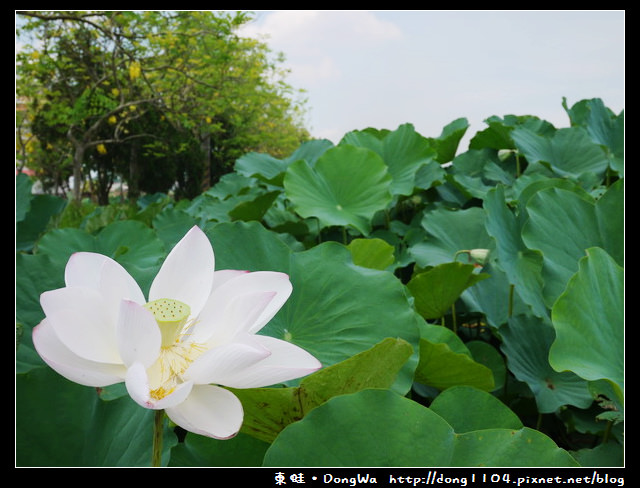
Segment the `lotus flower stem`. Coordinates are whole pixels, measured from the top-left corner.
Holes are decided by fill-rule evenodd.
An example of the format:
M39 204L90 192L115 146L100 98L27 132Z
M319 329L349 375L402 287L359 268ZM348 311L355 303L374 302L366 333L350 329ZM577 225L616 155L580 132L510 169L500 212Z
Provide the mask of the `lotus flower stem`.
M152 467L160 467L161 465L162 450L163 430L164 410L156 410L154 418L153 435L152 462Z
M458 335L457 334L457 322L456 317L455 302L454 302L451 307L452 315L452 325L454 334Z

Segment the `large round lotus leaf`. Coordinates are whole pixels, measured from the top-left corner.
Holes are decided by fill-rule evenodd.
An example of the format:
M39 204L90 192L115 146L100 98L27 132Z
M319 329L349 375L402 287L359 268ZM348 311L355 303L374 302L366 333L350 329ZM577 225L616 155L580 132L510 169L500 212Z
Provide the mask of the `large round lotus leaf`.
M464 466L578 466L574 459L544 434L530 429L488 428L459 434L439 415L432 410L387 390L365 390L358 393L336 397L312 411L303 419L286 427L266 452L264 466L402 467L407 466L433 467ZM496 425L494 420L488 425Z
M419 335L414 315L401 282L389 272L368 269L353 265L351 254L346 247L334 242L326 242L307 251L293 252L276 234L265 229L257 223L221 223L207 230L213 244L217 269L272 270L289 274L293 287L293 293L281 310L261 332L297 344L316 356L325 366L337 363L371 347L387 337L398 337L407 341L416 351L400 374L400 381L409 385L417 362Z
M553 369L549 363L549 349L555 337L555 333L551 325L545 320L526 315L510 317L508 324L503 326L499 329L502 341L501 349L507 359L507 366L517 379L527 383L535 396L538 408L541 413L550 413L565 405L572 405L582 408L587 408L592 402L592 396L588 389L587 382L570 371L564 371L560 372Z
M265 452L269 444L242 433L231 439L221 440L212 439L207 437L188 433L185 439L172 449L169 467L251 467L260 466Z
M25 173L19 173L16 177L16 188L15 192L16 200L16 222L19 222L23 220L29 211L32 198L32 183L30 178Z
M230 389L242 402L244 413L244 418L241 431L263 441L271 443L286 426L301 419L312 410L333 397L372 388L393 389L398 374L412 354L413 350L407 342L400 339L387 338L371 348L339 363L321 369L301 379L298 387ZM399 394L406 394L407 389L403 389Z
M333 147L333 143L325 139L318 139L305 142L295 151L288 157L284 159L278 159L267 154L253 152L245 154L236 160L235 169L237 173L250 177L255 177L267 182L281 186L285 171L292 162L299 160L306 160L309 164L313 165L318 158L328 149Z
M16 372L27 372L33 368L42 366L44 363L33 347L31 336L31 329L37 325L45 316L40 305L40 295L48 290L64 287L64 265L55 265L47 255L41 254L32 255L19 253L16 257L16 323L20 324L22 333L16 347Z
M504 387L506 379L506 366L504 358L494 346L487 342L479 340L472 340L465 343L474 360L490 369L493 375L494 381L494 392Z
M44 316L39 302L41 294L45 291L65 286L64 279L64 265L55 265L47 254L26 254L18 253L16 257L16 317L18 321L30 327L35 326Z
M395 248L390 244L379 238L372 238L368 239L355 239L351 241L347 247L351 253L355 265L373 269L384 270L393 264L394 260L394 254Z
M555 444L553 440L539 431L525 427L517 430L500 428L477 430L458 435L452 466L463 467L471 466L484 467L494 466L533 467L579 467L579 465L569 453Z
M21 221L16 220L16 250L25 251L31 251L41 234L45 232L49 223L53 216L62 213L67 203L65 199L51 195L33 195L29 203L28 210Z
M156 215L152 222L157 235L164 243L166 249L172 249L191 228L198 223L196 217L193 217L184 210L171 207L166 207L163 211Z
M449 162L455 157L460 141L469 127L468 119L462 117L453 121L444 127L441 134L438 138L431 139L431 142L434 146L437 152L437 162L443 164Z
M253 271L275 271L288 272L292 252L285 242L279 238L277 234L266 229L257 222L236 222L230 223L211 224L205 227L205 232L210 239L214 250L216 270L231 269Z
M388 130L381 132L372 128L368 128L363 130L356 130L346 133L340 141L339 145L347 144L352 146L369 148L379 154L383 154L383 141L385 136L391 132Z
M560 129L552 136L543 136L525 128L517 128L512 131L511 135L517 147L525 156L529 163L541 162L547 164L560 176L579 177L586 173L593 173L601 176L608 167L608 160L605 153L600 146L591 140L585 129L578 127Z
M433 161L437 157L430 141L416 132L412 124L403 124L394 131L386 135L383 140L381 155L388 167L393 179L390 192L395 195L409 195L413 193L415 185L415 178L417 170L422 166Z
M616 116L612 111L605 106L602 100L598 98L586 100L581 100L568 109L563 99L563 105L571 119L572 125L581 125L586 128L589 135L593 141L601 145L605 149L610 160L610 165L621 176L623 176L624 170L624 145L625 141L624 132L624 111Z
M340 145L348 144L354 146L368 148L379 154L386 164L393 179L390 190L393 195L409 195L413 193L415 186L416 172L423 166L427 164L436 164L435 159L437 155L434 148L435 143L417 133L412 124L402 124L396 130L385 133L382 137L378 137L369 130L349 132L341 141Z
M474 207L464 210L452 210L441 208L426 213L420 223L428 235L424 241L414 244L410 249L411 254L419 265L423 267L436 265L453 261L458 251L476 249L489 249L494 246L493 241L485 229L485 211L481 208Z
M475 267L471 264L465 264L458 262L441 263L424 272L415 275L408 283L407 287L415 299L416 310L426 319L438 319L450 311L452 306L466 289L478 282L489 277L489 275L474 273Z
M446 327L423 323L420 327L421 336L420 345L420 359L415 374L415 381L441 390L460 385L469 385L487 391L495 390L495 384L492 372L489 368L478 362L474 361L469 350L456 334Z
M309 413L304 419L285 428L267 451L264 460L264 466L352 466L449 466L453 452L454 432L450 425L437 414L417 403L386 390L365 390L359 393L335 397Z
M436 397L430 406L431 410L437 413L451 425L457 434L491 428L521 429L523 425L518 416L496 397L489 393L470 386L455 386L444 391ZM470 404L474 408L469 408Z
M264 153L251 152L242 156L236 160L235 167L236 172L242 175L260 178L268 182L275 182L286 170L288 163L285 161Z
M503 184L510 188L516 180L516 169L501 161L495 151L491 149L483 149L479 150L470 150L456 156L451 167L451 180L466 197L484 199L487 192L497 184Z
M16 465L47 467L113 466L130 467L151 465L151 455L154 411L139 406L127 396L111 401L102 401L94 388L78 385L67 380L48 368L39 368L28 373L16 375L16 428L20 435L16 437ZM162 462L166 467L169 459L169 449L178 442L174 433L165 426Z
M602 247L621 266L624 258L624 207L623 180L619 180L607 190L599 200L595 201L585 198L582 194L558 188L549 188L538 192L530 198L526 206L529 219L522 229L522 239L529 248L541 251L543 255L543 275L545 283L545 300L549 309L564 290L570 277L578 270L578 262L585 254L585 250L591 247Z
M352 226L365 235L370 232L372 219L376 212L384 209L391 200L390 188L391 177L383 160L373 150L345 145L329 149L318 159L313 167L304 160L295 161L287 169L284 180L285 193L293 204L297 213L303 217L317 217L323 227L332 226Z
M580 260L578 272L572 277L564 293L558 298L552 310L552 320L556 333L556 338L551 347L549 358L551 365L558 371L569 370L588 380L608 379L622 391L624 387L624 271L602 248L592 248L587 250L587 256Z

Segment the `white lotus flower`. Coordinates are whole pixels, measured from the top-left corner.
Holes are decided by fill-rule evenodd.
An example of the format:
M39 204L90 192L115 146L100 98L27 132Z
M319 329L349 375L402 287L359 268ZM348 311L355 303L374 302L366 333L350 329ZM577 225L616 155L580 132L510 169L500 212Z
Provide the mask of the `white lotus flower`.
M135 281L120 264L108 257L96 253L80 252L71 255L65 270L66 287L41 294L41 304L46 317L33 331L33 340L36 350L47 364L64 377L82 385L103 387L124 381L129 394L140 406L157 410L164 409L171 420L188 431L220 439L233 437L240 429L243 418L242 405L235 395L218 385L239 388L263 387L306 375L320 368L319 361L302 349L286 341L256 334L280 309L292 292L292 286L286 274L275 272L214 271L214 253L208 238L198 227L193 227L168 255L150 288L148 302Z

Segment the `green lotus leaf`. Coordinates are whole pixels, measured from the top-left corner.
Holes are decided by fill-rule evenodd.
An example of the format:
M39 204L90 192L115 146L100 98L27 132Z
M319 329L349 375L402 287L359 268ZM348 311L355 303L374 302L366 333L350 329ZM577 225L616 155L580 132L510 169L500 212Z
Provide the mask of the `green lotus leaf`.
M615 442L608 442L599 445L591 449L585 448L572 453L574 457L582 466L597 467L624 467L625 463L624 459L625 455L623 446Z
M383 140L381 156L389 168L389 172L393 178L390 190L393 195L411 195L415 187L416 172L424 165L433 162L437 155L430 141L416 132L412 124L403 124L395 130L386 135Z
M199 435L188 433L183 442L178 443L171 451L171 456L168 467L251 467L260 466L269 444L248 435L241 433L232 439L218 440Z
M602 248L589 248L585 257L580 260L578 272L571 278L564 293L559 297L552 309L552 322L556 332L556 338L551 346L549 360L554 369L560 371L569 370L588 380L606 379L612 382L620 391L624 391L624 270Z
M610 165L622 177L624 173L624 113L623 111L617 116L609 109L605 106L602 100L598 98L587 100L583 100L575 104L569 109L566 104L566 100L563 98L563 105L571 119L573 125L580 125L586 128L592 140L602 146L607 153L610 159Z
M512 131L511 135L518 149L523 153L530 164L540 162L549 165L559 176L579 178L588 173L592 173L599 176L603 175L609 164L605 153L597 144L592 141L586 131L578 126L573 128L560 129L552 136L543 136L525 128L517 128Z
M155 231L158 237L165 245L165 249L172 249L189 230L193 226L198 224L198 220L183 209L168 207L154 217L152 224Z
M252 220L260 221L272 205L280 193L279 191L264 192L251 200L241 202L228 212L229 216L233 220L253 221Z
M469 386L455 386L444 391L436 397L430 406L431 410L437 413L452 426L457 434L479 430L496 428L513 429L521 429L523 425L518 416L496 397L485 391Z
M368 148L380 155L383 153L383 138L391 132L387 130L382 132L372 128L366 128L368 129L350 131L343 136L338 145L343 145L347 144L352 146Z
M391 177L383 160L374 152L368 149L345 145L329 149L317 160L315 166L311 167L304 159L292 162L287 169L284 180L285 194L291 201L297 213L303 217L317 217L322 227L333 226L352 226L366 236L371 231L371 221L376 212L384 209L391 200L389 190L391 183Z
M412 124L402 124L396 130L385 133L383 137L379 137L369 131L355 131L345 136L339 145L348 144L357 147L367 148L377 153L384 161L392 178L390 189L391 195L411 195L415 189L416 172L425 165L434 163L437 156L432 141L422 136L416 132ZM450 138L455 139L455 134Z
M458 262L451 262L438 265L424 272L415 275L409 282L407 286L414 298L417 311L426 319L438 319L447 313L465 290L480 281L489 277L486 273L475 273L475 266L471 264L465 264Z
M450 466L454 442L454 432L448 423L434 412L412 401L386 390L365 390L358 393L335 397L312 411L302 420L290 425L275 439L264 458L264 466L352 466Z
M40 305L40 295L48 290L64 287L64 266L54 264L48 255L40 254L33 255L21 254L16 254L16 321L22 325L22 335L16 351L16 373L22 373L43 365L44 363L33 347L31 336L31 329L37 325L45 316Z
M16 375L16 428L21 433L16 438L16 466L54 467L111 466L130 467L151 465L153 422L154 412L139 406L127 396L111 401L101 400L96 389L72 383L48 368L38 368L28 373ZM169 459L169 449L177 443L176 437L165 422L162 463L165 467Z
M62 213L67 204L67 200L51 195L33 195L28 205L28 211L24 211L27 207L22 203L22 210L18 210L17 217L22 216L22 219L16 221L16 250L25 251L31 251L41 235L45 232L52 217ZM18 204L20 199L16 199Z
M515 164L506 164L501 161L495 151L490 149L470 150L459 155L454 159L451 168L451 180L463 194L469 198L484 199L488 191L498 184L502 184L510 188L515 181L516 169Z
M289 424L299 420L315 408L335 396L352 393L369 388L391 388L399 372L412 354L412 348L405 340L388 338L367 350L341 362L320 370L302 379L298 387L276 388L230 389L242 402L245 415L241 431L265 442L272 442L279 433Z
M544 434L527 428L487 428L465 433L456 433L450 424L433 410L387 390L368 389L354 394L335 397L311 412L305 418L286 427L268 449L264 459L264 466L280 467L285 465L291 467L326 466L336 467L479 466L579 466L574 459ZM474 415L471 408L468 415Z
M460 141L469 127L468 119L464 118L459 118L446 125L438 138L430 139L435 148L437 153L436 159L439 163L443 164L453 160L456 154Z
M473 341L466 342L465 345L471 354L472 358L477 362L489 368L492 372L495 384L493 391L495 392L503 387L506 381L506 366L504 358L494 346L486 342L478 340L471 340Z
M452 261L458 251L474 249L490 249L494 247L493 240L485 230L485 221L486 215L483 209L476 207L463 210L452 210L441 208L426 213L421 221L421 225L427 234L427 238L420 242L413 244L410 249L411 254L421 267L433 266Z
M517 379L528 384L535 397L538 409L542 413L550 413L565 405L573 405L580 408L587 408L593 400L586 381L570 371L556 371L549 363L549 350L555 338L554 329L548 321L528 315L518 315L510 318L508 324L501 327L499 331L502 338L501 349L507 359L507 366Z
M394 252L395 248L382 239L376 238L368 239L355 239L351 241L347 247L350 251L352 255L354 264L368 268L382 270L386 269L394 263Z
M417 361L419 334L413 309L408 301L403 284L392 273L354 266L351 254L345 246L334 242L326 242L306 251L294 252L276 234L255 223L236 222L217 224L206 229L214 247L217 269L270 270L289 274L293 287L293 293L279 312L261 333L292 342L312 353L326 366L337 363L369 348L388 337L398 337L407 341L414 348L414 355L407 363L399 376L404 388L409 388Z
M524 243L521 236L521 225L518 220L518 216L514 215L508 207L505 200L503 187L500 185L488 192L484 201L484 206L487 215L486 220L487 231L495 240L499 266L505 271L510 282L515 288L516 293L529 305L536 316L544 317L548 316L548 310L543 297L543 285L542 272L543 258L541 253L527 248Z
M16 177L16 188L15 192L16 200L16 222L23 221L29 210L32 197L32 183L29 177L23 173L19 173Z
M415 380L419 383L441 390L460 385L468 385L487 391L495 390L495 384L492 371L484 365L474 360L469 351L454 333L445 327L425 324L421 327L420 354L420 360L415 372Z
M503 117L493 116L487 118L484 122L488 125L487 129L480 131L474 135L469 144L469 149L476 149L489 148L497 150L506 149L515 149L516 147L511 136L511 132L518 127L526 128L535 133L541 135L552 135L556 130L553 125L546 121L534 116L528 115L523 116L509 115Z
M238 174L250 177L256 177L268 183L282 186L285 171L292 162L299 160L305 160L312 166L319 157L328 149L333 147L333 143L325 139L318 139L305 142L295 151L288 157L284 159L279 159L267 154L252 152L244 155L235 161L235 170Z
M600 247L609 253L616 262L621 265L624 259L624 193L623 180L618 180L596 201L582 193L559 188L548 188L537 192L529 200L526 206L528 220L522 228L522 239L528 248L541 251L543 256L543 270L545 304L550 308L558 297L564 290L569 280L578 269L578 261L585 255L585 250L591 247Z
M277 182L281 183L282 176L286 170L288 165L286 161L277 158L265 153L250 152L237 159L235 163L235 169L238 174L250 177L258 177L267 182Z

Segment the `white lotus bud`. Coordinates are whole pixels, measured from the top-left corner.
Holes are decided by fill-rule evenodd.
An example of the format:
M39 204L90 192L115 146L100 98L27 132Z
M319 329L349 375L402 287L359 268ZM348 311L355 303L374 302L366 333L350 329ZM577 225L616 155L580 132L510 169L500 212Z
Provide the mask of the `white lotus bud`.
M473 249L469 251L469 255L476 261L481 264L485 263L488 257L490 251L487 249Z

